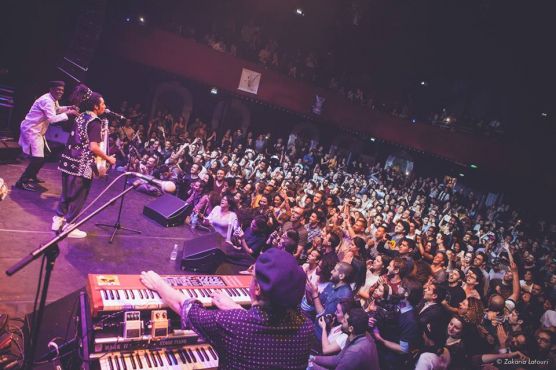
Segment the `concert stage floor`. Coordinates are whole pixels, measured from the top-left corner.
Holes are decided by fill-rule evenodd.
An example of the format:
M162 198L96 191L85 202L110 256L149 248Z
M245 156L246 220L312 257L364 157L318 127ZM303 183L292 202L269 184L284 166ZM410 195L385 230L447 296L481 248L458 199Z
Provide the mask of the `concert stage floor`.
M61 250L53 272L48 298L48 302L55 301L85 286L87 273L105 273L138 274L143 270L153 270L162 274L180 274L179 259L174 263L169 258L174 244L183 245L184 241L198 237L186 226L165 228L142 215L143 204L151 202L154 198L135 191L126 194L121 222L122 226L143 231L141 236L119 231L112 245L108 243L112 229L95 227L95 222L111 224L116 220L119 202L109 207L80 228L90 234L85 239L65 239L60 246ZM43 243L51 239L54 235L50 230L50 225L61 190L61 174L56 168L56 163L47 163L38 175L47 182L43 185L49 189L43 193L34 193L12 188L8 196L0 204L0 312L6 312L12 316L21 316L32 311L32 308L40 266L40 260L35 261L12 277L6 275L5 270ZM10 187L14 184L26 166L27 162L0 165L0 175ZM87 202L92 201L118 173L108 176L108 181L96 178ZM123 178L99 200L98 205L119 193L123 187ZM243 268L233 265L226 264L221 266L217 272L232 274Z

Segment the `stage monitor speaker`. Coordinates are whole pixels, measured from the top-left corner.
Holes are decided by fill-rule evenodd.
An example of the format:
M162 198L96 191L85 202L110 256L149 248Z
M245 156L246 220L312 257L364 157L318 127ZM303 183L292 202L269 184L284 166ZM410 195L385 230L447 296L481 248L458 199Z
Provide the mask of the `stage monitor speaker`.
M165 194L153 201L149 204L144 206L143 214L149 218L166 227L178 226L184 223L186 216L187 204L182 200L175 196L169 194Z
M193 239L184 242L181 264L181 270L199 273L206 273L213 274L219 266L224 260L225 255L222 249L223 239L221 235L215 232L202 235Z
M50 351L48 343L54 340L59 346L65 341L71 341L78 329L78 319L80 307L80 290L73 292L58 300L48 304L45 307L43 319L40 328L39 336L34 359L36 361L43 357L47 357ZM63 356L62 363L62 368L67 369L72 369L75 367L69 367L70 363L77 364L81 363L77 351L77 341L73 341L70 345L76 350ZM23 332L29 339L32 328L32 313L25 315ZM33 364L32 370L43 370L55 368L52 363Z

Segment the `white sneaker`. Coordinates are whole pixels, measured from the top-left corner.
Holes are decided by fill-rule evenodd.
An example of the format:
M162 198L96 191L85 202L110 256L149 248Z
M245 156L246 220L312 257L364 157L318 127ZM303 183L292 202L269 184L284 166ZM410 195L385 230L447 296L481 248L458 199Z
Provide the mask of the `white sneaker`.
M87 237L87 233L78 229L75 229L68 234L68 238L74 238L78 239Z
M65 221L65 218L57 216L53 216L52 221L51 230L56 232L60 230Z

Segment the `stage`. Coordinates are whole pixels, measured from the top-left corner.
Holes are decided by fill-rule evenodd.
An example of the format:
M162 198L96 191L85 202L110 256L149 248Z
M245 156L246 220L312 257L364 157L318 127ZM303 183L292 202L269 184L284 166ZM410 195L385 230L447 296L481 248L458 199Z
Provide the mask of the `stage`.
M86 276L90 273L138 274L143 270L153 270L162 274L183 274L179 267L180 257L175 262L170 260L170 255L175 242L181 247L185 241L197 238L200 234L191 231L188 226L166 228L145 217L142 213L144 205L156 198L134 191L126 194L121 222L122 226L143 231L141 235L119 231L112 245L108 243L112 229L95 227L95 223L112 223L116 220L119 202L109 207L80 228L88 233L88 237L83 239L66 239L60 245L60 254L56 262L48 295L48 302L53 302L85 286ZM41 261L37 260L10 278L5 274L5 270L43 243L51 239L55 235L49 230L61 190L61 174L56 168L56 163L47 163L39 173L39 177L46 181L43 185L49 190L40 194L21 190L12 187L28 163L22 162L18 164L0 164L0 175L10 187L10 193L0 204L0 312L19 317L31 312ZM95 179L87 204L95 198L119 173L115 172L104 179ZM123 188L123 178L111 188L98 202L98 207L105 201L118 194ZM218 273L233 274L245 268L225 263L218 268Z

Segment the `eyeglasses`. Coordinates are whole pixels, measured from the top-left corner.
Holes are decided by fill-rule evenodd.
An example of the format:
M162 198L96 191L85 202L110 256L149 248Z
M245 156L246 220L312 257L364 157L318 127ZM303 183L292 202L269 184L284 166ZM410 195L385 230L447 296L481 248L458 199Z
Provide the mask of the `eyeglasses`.
M545 337L537 336L536 339L537 341L548 342L546 343L550 342L550 339Z

